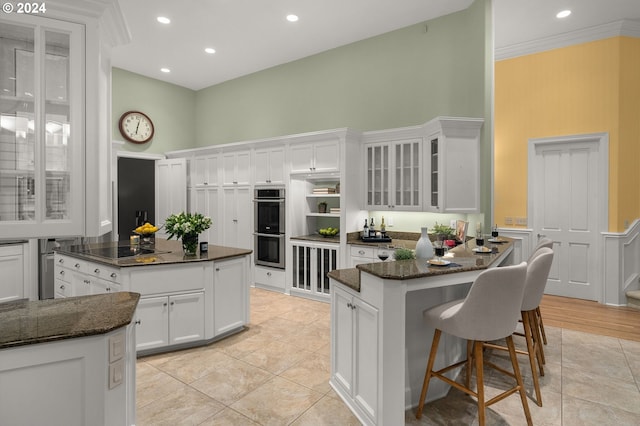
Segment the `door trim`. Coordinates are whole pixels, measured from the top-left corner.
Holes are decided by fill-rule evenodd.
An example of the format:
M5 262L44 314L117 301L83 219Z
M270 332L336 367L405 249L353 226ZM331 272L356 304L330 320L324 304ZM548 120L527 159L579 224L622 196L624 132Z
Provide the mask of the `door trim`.
M600 133L582 134L528 139L528 157L527 164L528 168L527 203L528 226L534 231L531 239L534 247L537 240L535 233L536 227L534 223L533 196L533 189L532 185L534 172L534 164L536 147L541 146L564 145L574 143L590 143L594 142L598 144L598 190L604 202L598 203L596 224L599 229L593 230L601 235L596 240L596 250L599 259L604 259L602 255L603 249L602 234L608 231L609 195L609 136L607 132ZM605 268L602 260L597 266L597 275L600 279L600 288L597 293L598 303L603 303L605 296L604 273Z

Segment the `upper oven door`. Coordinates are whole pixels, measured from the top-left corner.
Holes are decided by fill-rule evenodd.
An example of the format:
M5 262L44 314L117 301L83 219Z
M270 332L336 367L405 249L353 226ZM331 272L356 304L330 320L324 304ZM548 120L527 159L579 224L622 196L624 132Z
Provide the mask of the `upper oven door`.
M285 232L284 207L285 206L284 199L269 199L271 200L255 199L255 232L265 234L282 234Z

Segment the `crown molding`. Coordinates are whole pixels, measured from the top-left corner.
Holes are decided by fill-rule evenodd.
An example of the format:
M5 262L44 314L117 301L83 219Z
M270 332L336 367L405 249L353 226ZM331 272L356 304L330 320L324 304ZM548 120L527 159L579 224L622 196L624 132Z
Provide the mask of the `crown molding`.
M640 21L630 20L622 20L561 34L512 45L495 49L495 61L503 60L569 46L603 39L620 36L640 38Z

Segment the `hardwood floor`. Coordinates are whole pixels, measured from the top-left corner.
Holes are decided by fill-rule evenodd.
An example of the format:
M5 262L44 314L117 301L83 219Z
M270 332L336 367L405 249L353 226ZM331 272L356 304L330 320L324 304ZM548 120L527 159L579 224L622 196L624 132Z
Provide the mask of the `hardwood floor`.
M596 302L557 296L544 295L540 307L544 324L568 329L629 340L640 341L640 310L627 307L617 307L600 304Z

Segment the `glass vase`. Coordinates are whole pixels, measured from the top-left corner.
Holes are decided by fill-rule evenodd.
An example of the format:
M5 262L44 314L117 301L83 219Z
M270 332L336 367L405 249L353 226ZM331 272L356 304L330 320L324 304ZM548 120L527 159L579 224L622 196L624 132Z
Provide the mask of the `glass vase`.
M198 240L198 234L185 234L182 238L182 245L185 256L194 256L197 254Z
M416 245L415 253L416 259L420 259L427 260L432 258L434 254L434 250L428 234L428 227L421 227L421 236Z

